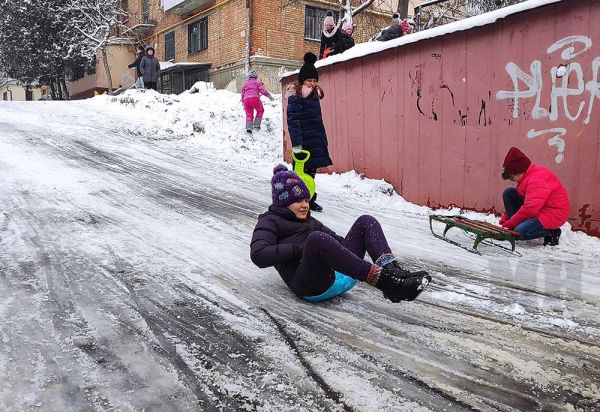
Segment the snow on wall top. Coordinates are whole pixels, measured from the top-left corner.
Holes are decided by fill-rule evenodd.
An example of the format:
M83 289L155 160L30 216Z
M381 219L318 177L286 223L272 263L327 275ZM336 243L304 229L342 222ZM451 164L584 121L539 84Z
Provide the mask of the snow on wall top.
M406 35L396 39L384 42L375 41L360 43L345 52L341 54L328 57L319 61L314 65L318 68L362 57L407 44L460 31L464 31L476 27L492 24L498 20L514 14L533 9L546 5L567 0L528 0L528 1L496 10L438 27ZM299 70L283 73L282 80L299 72Z

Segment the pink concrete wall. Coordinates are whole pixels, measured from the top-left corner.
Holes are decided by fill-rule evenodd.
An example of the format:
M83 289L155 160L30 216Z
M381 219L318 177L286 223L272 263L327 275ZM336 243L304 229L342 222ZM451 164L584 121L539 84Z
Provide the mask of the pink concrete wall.
M565 183L571 202L570 223L576 228L600 237L600 100L600 2L592 0L569 0L512 15L493 24L425 40L321 68L320 83L326 94L322 105L334 169L341 172L353 169L369 177L386 179L406 200L433 207L457 206L482 211L502 211L501 191L509 184L499 176L503 159L510 146L517 146L536 163L550 168ZM289 154L289 136L284 129L285 154ZM566 66L566 73L561 73L560 65ZM286 78L284 85L294 80Z

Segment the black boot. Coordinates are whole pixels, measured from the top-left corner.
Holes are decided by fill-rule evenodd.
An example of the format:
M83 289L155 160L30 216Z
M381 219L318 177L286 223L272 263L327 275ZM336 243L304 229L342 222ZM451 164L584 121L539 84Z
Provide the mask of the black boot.
M320 205L316 203L317 194L315 193L309 202L309 208L311 211L320 212L324 209L320 206Z
M411 301L415 300L431 281L431 277L426 271L411 272L402 268L396 260L382 267L378 280L375 286L382 291L386 298L395 303L402 301Z
M550 234L549 235L544 237L544 241L543 245L546 246L555 246L559 245L559 239L561 235L562 232L560 228L558 229L553 229L549 230Z

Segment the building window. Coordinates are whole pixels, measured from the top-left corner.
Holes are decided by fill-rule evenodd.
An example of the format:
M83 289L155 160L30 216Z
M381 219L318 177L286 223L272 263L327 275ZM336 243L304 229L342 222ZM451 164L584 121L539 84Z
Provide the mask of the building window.
M194 53L208 48L208 20L205 18L188 25L188 53Z
M8 100L8 91L5 91L3 94L3 100L6 101Z
M149 24L150 22L150 0L143 0L143 24Z
M165 60L167 61L174 60L175 56L175 33L173 30L172 32L166 33L165 36Z
M319 40L321 39L321 35L323 28L323 22L326 16L327 9L318 8L310 6L306 6L305 13L305 32L304 36L306 39ZM339 14L336 10L333 13L336 23L339 19Z

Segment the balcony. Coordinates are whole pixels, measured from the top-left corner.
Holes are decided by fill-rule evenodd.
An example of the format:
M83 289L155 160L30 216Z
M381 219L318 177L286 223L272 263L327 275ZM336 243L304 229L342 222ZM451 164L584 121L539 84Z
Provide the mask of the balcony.
M124 36L145 37L149 36L155 29L156 23L154 20L149 20L145 23L137 24L122 32L121 35Z
M164 0L164 11L172 13L178 15L185 15L190 14L194 10L207 4L212 2L212 0Z

